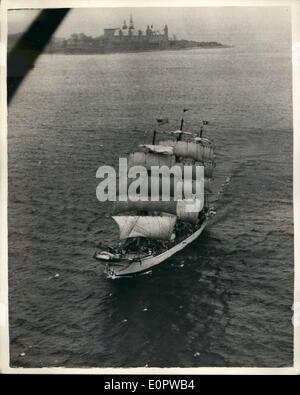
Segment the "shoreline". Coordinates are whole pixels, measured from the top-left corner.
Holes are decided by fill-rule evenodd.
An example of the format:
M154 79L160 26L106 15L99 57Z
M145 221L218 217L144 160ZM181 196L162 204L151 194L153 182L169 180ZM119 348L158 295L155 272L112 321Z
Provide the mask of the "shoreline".
M124 50L122 51L118 50L114 50L100 51L96 49L91 51L85 50L46 50L43 54L52 54L75 55L98 55L115 54L138 53L153 52L180 51L180 50L184 51L197 49L199 50L220 49L233 48L233 46L220 44L221 45L209 46L200 46L181 48L172 48L150 49Z

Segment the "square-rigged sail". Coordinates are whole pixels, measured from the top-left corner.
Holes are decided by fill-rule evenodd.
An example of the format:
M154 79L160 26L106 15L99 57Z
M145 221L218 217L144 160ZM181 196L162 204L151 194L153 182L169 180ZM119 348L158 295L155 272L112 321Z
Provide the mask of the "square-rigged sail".
M190 158L196 161L207 162L212 162L214 159L213 149L212 147L191 141L176 141L169 140L165 141L160 141L158 145L163 146L174 147L174 153L177 157Z
M151 239L170 240L173 233L174 227L177 219L176 215L170 216L114 216L112 217L118 225L120 230L120 240L124 239L136 237L142 237Z
M140 199L136 201L131 200L129 195L127 201L118 201L114 203L113 218L118 224L120 232L120 239L139 237L161 240L170 240L172 236L177 219L181 221L196 225L199 221L199 214L203 209L210 188L214 167L214 152L211 144L204 144L194 141L169 141L162 141L158 144L148 144L140 145L142 152L138 151L129 154L128 161L128 168L135 166L144 166L148 171L146 176L140 180ZM154 175L151 170L152 166L165 166L170 169L175 165L180 167L182 178L178 181L175 176L169 176L169 201L164 201L163 196L163 189L164 179L163 175ZM195 195L193 199L187 199L183 192L181 200L175 199L175 191L178 187L184 189L188 187L195 191L195 185L203 183L204 195L199 196ZM204 176L201 180L197 178L197 165L204 166ZM152 191L154 181L158 181L158 196L154 201ZM185 171L186 162L190 165L192 171L187 175ZM126 183L128 189L135 180L127 178Z

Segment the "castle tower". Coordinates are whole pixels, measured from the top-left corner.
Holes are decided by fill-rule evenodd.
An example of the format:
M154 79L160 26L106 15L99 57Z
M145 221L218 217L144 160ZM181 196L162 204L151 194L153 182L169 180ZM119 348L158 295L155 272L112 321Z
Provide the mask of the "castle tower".
M152 35L152 30L149 26L148 24L147 27L146 32L146 36L148 36L148 37Z
M164 34L165 38L168 38L168 27L166 24L163 31L164 31Z
M132 14L130 14L130 15L129 29L134 29L133 18L132 19Z
M128 29L126 22L126 20L124 20L122 28L124 30Z
M134 28L132 15L130 13L130 18L128 32L128 36L131 37L134 35Z

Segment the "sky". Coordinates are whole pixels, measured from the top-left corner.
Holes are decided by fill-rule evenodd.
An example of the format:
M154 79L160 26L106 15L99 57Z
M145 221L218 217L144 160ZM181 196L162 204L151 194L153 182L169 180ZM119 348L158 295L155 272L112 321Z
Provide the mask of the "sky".
M128 22L131 13L132 14L135 27L144 31L147 25L153 25L157 29L161 29L166 23L169 28L169 36L175 35L179 38L202 41L217 41L226 44L235 45L250 42L261 44L278 42L282 40L290 40L291 29L290 20L290 12L289 7L169 7L139 8L98 8L72 9L54 35L61 37L68 37L73 33L83 33L93 36L99 36L103 34L103 29L107 27L121 27L125 18ZM37 14L37 10L10 10L8 17L8 33L23 32Z

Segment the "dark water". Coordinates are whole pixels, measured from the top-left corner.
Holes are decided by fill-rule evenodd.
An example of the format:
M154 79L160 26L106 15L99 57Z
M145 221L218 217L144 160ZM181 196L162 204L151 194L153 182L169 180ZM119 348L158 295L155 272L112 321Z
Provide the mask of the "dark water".
M54 366L81 367L178 366L182 367L203 366L291 366L293 362L293 328L291 323L293 295L292 133L291 62L288 52L229 49L84 56L43 55L21 88L9 109L9 276L11 365L31 367ZM117 240L117 229L108 216L109 205L99 203L95 196L97 168L103 164L116 165L119 157L132 150L137 144L151 141L151 131L154 118L168 115L173 127L177 126L181 111L185 107L191 108L186 120L186 128L198 128L200 118L212 121L205 131L217 145L217 166L216 181L220 184L230 177L219 196L215 195L217 214L201 237L192 245L149 275L131 279L112 281L106 279L99 264L91 258L98 241L111 242Z

